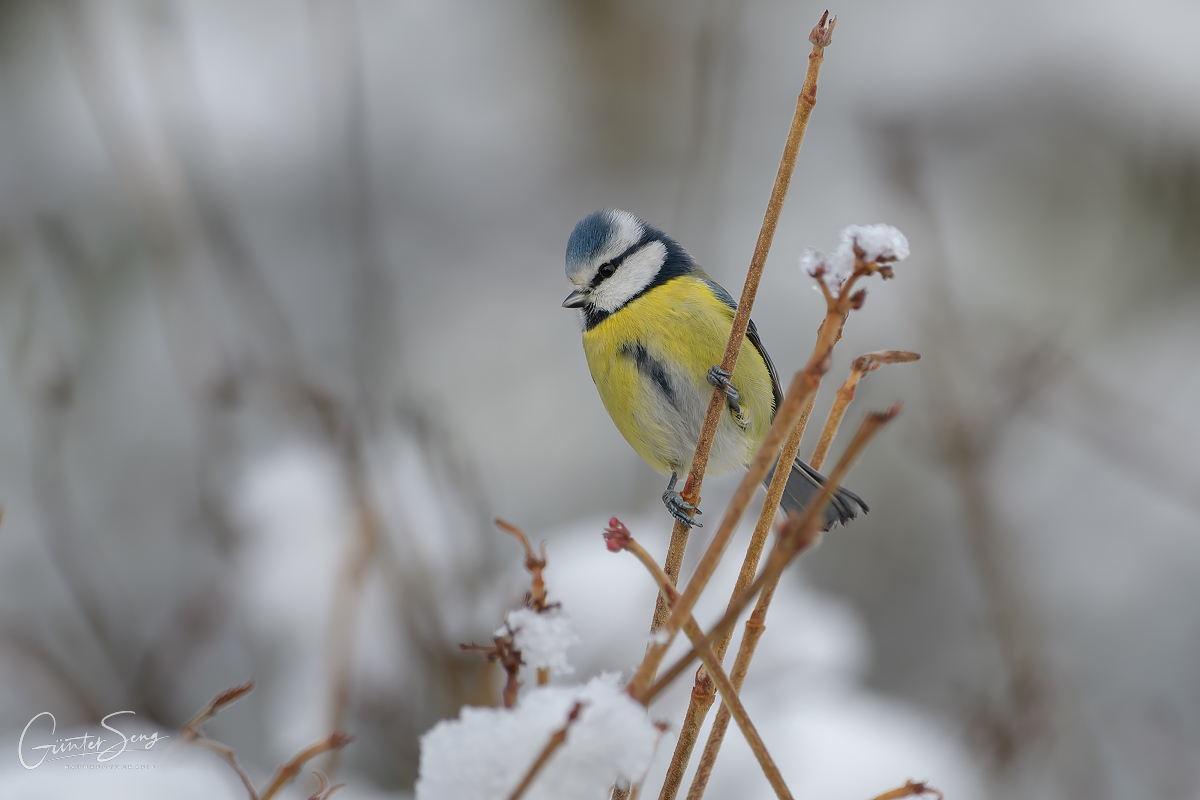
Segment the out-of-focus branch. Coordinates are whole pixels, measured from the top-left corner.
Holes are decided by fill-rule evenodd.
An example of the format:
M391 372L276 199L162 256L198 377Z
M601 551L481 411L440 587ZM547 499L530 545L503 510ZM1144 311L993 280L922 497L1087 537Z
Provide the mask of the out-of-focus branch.
M261 794L258 800L270 800L289 782L296 776L305 764L323 754L339 750L354 741L354 737L346 733L335 732L325 739L306 748L299 753L279 768L265 790Z
M826 11L810 36L813 48L803 89L799 97L779 167L734 319L731 332L721 364L722 369L732 376L745 337L758 287L794 170L798 154L816 99L817 80L823 60L823 49L829 45L836 18L830 20ZM724 392L717 386L711 397L683 493L684 498L695 505L699 505L701 487L717 425L726 401ZM677 580L690 528L688 524L676 521L663 568L674 584ZM664 624L667 614L666 606L661 596L657 602L652 627L655 632Z
M519 800L532 783L537 774L545 765L556 750L565 742L567 731L571 724L575 722L584 706L583 702L576 702L573 706L564 725L553 733L545 746L520 783L509 797L509 800Z
M905 798L927 794L931 794L939 800L944 800L943 794L938 790L929 786L924 782L914 782L910 780L905 785L879 795L871 800L901 800Z
M488 647L472 644L459 644L460 649L464 651L481 653L489 662L499 662L506 672L506 683L502 696L505 709L515 707L518 693L520 687L519 676L522 660L521 653L514 649L511 632L506 635L493 637L493 645Z
M540 557L534 553L532 546L526 534L518 528L497 518L494 523L504 531L515 537L523 546L526 552L525 567L531 574L531 590L526 599L527 605L540 612L547 611L546 589L542 571L546 567L545 547L543 542ZM548 669L539 667L536 672L538 685L548 685L550 681L550 673Z
M530 606L536 610L541 611L547 609L546 591L543 573L546 563L544 542L541 549L540 556L535 553L528 537L521 529L497 518L494 523L502 530L516 538L522 545L526 554L525 567L532 577L531 583Z
M247 791L250 800L270 800L290 781L297 775L305 763L324 753L342 748L353 741L354 737L338 731L319 742L303 750L277 769L267 787L260 793L255 790L252 782L231 747L206 737L200 726L213 718L219 711L248 694L254 687L254 680L220 693L187 722L181 729L180 742L202 746L219 754L235 770ZM335 787L326 791L327 783L320 774L321 785L319 800L326 798L340 787Z

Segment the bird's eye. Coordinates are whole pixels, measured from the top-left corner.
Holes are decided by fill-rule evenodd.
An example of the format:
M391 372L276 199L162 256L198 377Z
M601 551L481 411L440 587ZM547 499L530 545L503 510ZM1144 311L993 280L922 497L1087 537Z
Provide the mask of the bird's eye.
M614 274L616 267L611 262L607 262L602 264L598 271L600 276L606 279L610 277Z

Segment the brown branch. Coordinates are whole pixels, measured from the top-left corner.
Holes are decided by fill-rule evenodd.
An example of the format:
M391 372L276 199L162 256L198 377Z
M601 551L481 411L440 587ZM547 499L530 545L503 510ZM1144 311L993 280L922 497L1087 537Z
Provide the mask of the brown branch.
M540 612L547 608L545 583L543 577L543 571L547 563L545 556L545 542L541 545L540 556L535 554L528 536L519 528L501 519L495 519L494 523L502 530L516 538L522 545L526 554L524 565L526 570L531 574L531 607Z
M650 646L630 685L635 697L652 681L674 637L693 608L702 589L713 573L724 549L765 474L775 460L780 446L789 429L796 423L819 384L820 376L828 367L828 359L821 359L796 374L762 446L738 488L717 532L697 567L695 572L680 603L672 608L668 618L661 627L667 634L666 640Z
M250 800L261 800L248 775L238 760L235 752L226 745L208 738L199 727L210 720L223 708L242 698L254 688L255 682L251 681L220 693L181 727L180 742L189 742L213 750L226 760L238 775L248 793Z
M838 288L837 295L833 294L826 283L824 263L820 264L811 272L821 288L827 304L826 316L819 327L817 341L808 365L796 375L765 439L730 505L719 529L701 560L679 603L660 627L665 628L667 635L663 643L651 645L631 684L635 696L639 696L652 680L685 615L691 611L711 576L740 518L775 456L785 431L805 419L822 377L828 370L833 347L840 339L849 311L861 308L865 300L866 290L852 291L856 282L861 278L875 274L888 278L893 276L889 257L871 261L864 260L866 254L854 243L855 263L853 272Z
M219 742L207 738L201 735L200 737L192 740L194 744L205 747L217 753L226 760L238 775L251 800L261 800L248 775L238 760L235 752L227 746Z
M505 670L507 676L506 684L502 694L505 709L515 707L518 693L520 687L519 674L522 663L521 653L514 648L511 629L506 636L495 636L491 648L474 644L459 644L460 650L481 653L489 662L498 661Z
M672 800L677 794L704 721L716 698L716 687L704 669L699 669L684 722L681 727L659 800ZM790 469L777 469L768 488L767 495L731 596L731 602L747 588L753 579L790 473ZM795 457L815 399L812 395L783 449L778 464L791 464ZM717 660L722 663L732 638L732 628L715 643L714 652ZM741 686L735 675L731 675L734 686L740 693Z
M354 737L337 731L320 742L302 751L278 769L272 780L261 794L256 792L248 775L238 760L235 752L228 746L207 737L199 727L215 716L220 710L247 695L255 686L254 680L225 691L218 695L181 727L180 741L205 747L217 753L228 762L238 775L252 800L270 800L280 788L293 778L305 763L323 753L338 750L353 741ZM321 775L322 785L319 795L325 799L341 786L335 786L326 793L326 783Z
M303 750L279 768L258 800L269 800L277 794L282 787L296 776L305 763L325 753L339 750L354 740L353 736L340 732L335 732L325 739Z
M826 26L829 12L825 12L810 36L813 47L804 86L800 95L742 292L720 368L732 375L744 340L757 290L795 167L798 154L816 99L817 80L823 59L823 48L829 44L836 17ZM699 506L701 485L719 420L727 400L722 390L714 387L683 494L689 502ZM677 580L691 526L676 521L663 569L674 584ZM651 628L656 632L667 618L667 607L659 598Z
M904 351L889 351L882 353L869 353L856 359L850 376L839 391L812 462L813 469L820 469L854 392L854 388L864 375L885 363L896 363L916 360L920 356ZM758 643L765 631L765 620L778 580L765 585L753 612L745 624L739 651L730 674L735 688L740 692ZM730 718L726 710L722 708L718 710L688 794L688 800L698 800L702 797L720 749ZM757 565L758 556L749 552L732 597L736 597L749 582ZM768 525L776 510L769 496L770 518L765 507L755 532L757 538L765 521ZM720 641L722 657L732 637L732 628ZM798 445L801 431L797 431L789 442ZM786 450L780 463L790 463ZM790 455L794 458L796 448L792 448Z
M351 699L355 631L367 573L383 534L383 522L371 490L359 439L356 434L342 449L343 468L354 508L355 518L331 604L326 657L329 665L330 685L327 701L327 729L338 730L344 726ZM339 748L332 748L324 766L331 772L336 768L336 755Z
M526 534L520 529L500 519L494 519L496 526L518 539L524 547L526 554L524 566L531 575L531 591L526 597L526 603L536 611L541 612L548 610L547 596L543 573L546 564L545 551L545 542L541 545L540 557L534 553L532 546ZM537 668L536 673L537 684L543 686L550 684L550 671L545 668Z
M882 364L911 362L920 359L919 354L911 352L894 350L864 354L854 361L850 375L839 389L817 446L809 463L815 470L820 470L827 456L830 447L843 419L849 404L854 398L857 385L866 374L877 369Z
M199 727L215 716L224 707L230 705L248 694L255 686L255 681L251 680L244 684L234 687L219 694L185 724L181 730L181 735L186 738L190 733L198 736L202 735Z
M914 782L910 780L905 785L889 791L877 796L872 800L902 800L900 799L927 794L933 794L939 800L944 800L943 794L938 790L928 786L925 782Z
M721 694L724 705L738 724L768 781L781 800L793 798L779 770L752 722L729 678L709 646L699 644L703 638L703 632L693 617L689 615L684 626L684 631L695 645L699 655ZM675 604L680 597L666 574L652 557L630 534L627 528L614 517L605 533L606 542L610 551L626 550L632 553L647 569L655 579L662 597L670 604Z
M636 697L646 705L696 658L700 649L710 647L713 641L734 626L740 613L769 582L776 581L786 566L816 538L821 515L852 465L879 429L899 413L899 405L895 405L885 412L872 412L866 418L836 467L804 513L798 517L794 516L784 525L762 573L737 599L731 602L726 613L714 628L705 636L651 687Z
M329 781L325 774L319 771L313 771L319 782L319 786L316 792L311 795L307 800L328 800L332 795L345 788L345 784L338 784L330 786Z
M550 739L515 790L509 795L509 800L518 800L526 791L538 773L548 761L553 754L565 741L568 729L577 719L585 703L576 701L569 713L565 724L551 735Z

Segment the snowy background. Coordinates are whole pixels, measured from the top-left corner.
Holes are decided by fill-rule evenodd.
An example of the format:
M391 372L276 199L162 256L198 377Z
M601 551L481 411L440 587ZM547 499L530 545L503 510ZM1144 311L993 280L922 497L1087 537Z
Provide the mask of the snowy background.
M664 486L609 423L586 370L561 264L573 222L601 206L624 207L674 235L735 296L741 286L811 48L804 39L824 8L774 0L643 3L632 0L197 2L0 2L0 774L0 798L245 796L232 773L206 754L179 755L151 773L107 774L21 769L15 742L31 716L52 710L61 729L94 730L104 714L130 708L146 728L173 732L218 692L255 677L259 688L205 728L238 751L255 781L338 723L358 736L337 765L347 798L407 798L417 777L419 735L466 704L496 703L503 675L456 645L487 640L528 586L517 544L489 524L499 515L548 543L547 584L580 632L566 684L633 667L644 648L654 589L632 557L607 553L599 532L615 513L656 556L665 552L669 521L658 499ZM886 367L864 380L846 423L900 399L906 408L851 476L873 513L827 538L784 582L744 696L797 797L864 800L913 777L955 798L1200 798L1200 102L1200 5L1182 0L1118 2L868 2L841 6L814 113L753 316L783 375L809 355L821 300L796 264L807 246L831 251L846 224L888 222L907 234L913 254L850 321L817 407L821 418L855 355L891 347L923 353L919 363ZM771 797L741 736L731 730L708 796ZM677 729L690 687L681 684L650 712ZM715 619L733 573L722 573L696 618ZM705 509L721 509L738 476L706 482ZM674 743L669 731L650 774L655 787Z

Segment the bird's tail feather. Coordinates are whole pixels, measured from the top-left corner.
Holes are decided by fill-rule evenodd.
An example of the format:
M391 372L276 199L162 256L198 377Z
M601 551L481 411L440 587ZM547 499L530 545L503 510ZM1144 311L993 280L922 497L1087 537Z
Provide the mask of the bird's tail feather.
M794 462L779 505L788 514L799 514L815 497L820 487L827 479L798 458ZM852 492L840 487L834 494L824 512L824 521L823 530L828 530L835 524L844 524L857 516L859 508L865 513L870 510L864 501ZM769 485L774 473L774 467L766 476L765 482Z

